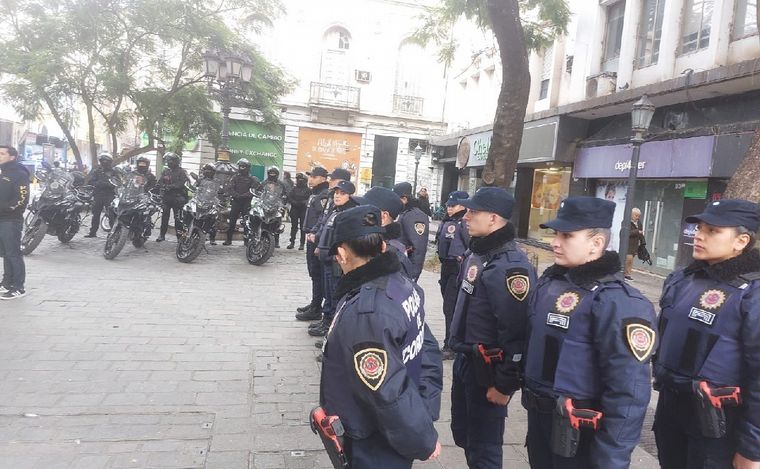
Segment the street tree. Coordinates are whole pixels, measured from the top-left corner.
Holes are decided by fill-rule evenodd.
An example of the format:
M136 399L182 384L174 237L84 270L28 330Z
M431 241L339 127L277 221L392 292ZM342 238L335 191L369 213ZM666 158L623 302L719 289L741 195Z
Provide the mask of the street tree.
M730 179L723 197L730 198L740 198L760 203L760 126L755 132L750 146L742 161L734 174ZM760 8L756 8L756 24L760 25Z
M474 22L481 28L492 32L497 41L502 70L502 81L493 124L493 134L486 164L482 176L484 185L508 187L517 164L530 88L528 54L529 50L539 50L551 44L555 38L566 34L571 12L565 0L441 0L440 5L430 10L415 36L423 43L434 42L440 47L440 58L448 68L457 45L452 33L453 24L463 18Z
M278 0L59 0L0 0L0 22L7 34L0 41L0 73L4 74L0 92L24 119L34 119L47 112L56 120L68 141L77 161L81 166L81 151L75 137L77 128L86 125L90 155L96 154L98 128L104 129L110 138L106 146L115 154L117 162L156 149L163 150L170 140L173 151L181 151L184 143L200 134L218 141L219 117L212 111L213 103L206 91L202 70L202 55L208 49L234 50L255 63L251 85L244 89L241 104L251 109L257 118L271 123L277 120L276 101L291 86L282 71L266 61L246 38L245 32L269 21L283 11ZM147 143L119 153L119 137L130 125L148 136Z

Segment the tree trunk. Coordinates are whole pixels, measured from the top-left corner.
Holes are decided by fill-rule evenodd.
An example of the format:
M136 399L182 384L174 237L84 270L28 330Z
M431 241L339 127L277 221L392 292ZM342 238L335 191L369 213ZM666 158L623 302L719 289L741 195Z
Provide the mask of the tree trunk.
M750 147L736 171L729 181L727 188L723 195L726 198L739 198L755 202L760 204L760 171L760 127L755 133Z
M502 83L495 116L492 139L482 178L485 185L508 188L511 183L517 164L530 88L530 79L527 48L520 18L518 0L488 0L488 9L493 31L498 42L502 69Z
M88 127L88 131L90 154L92 167L93 171L97 166L98 164L97 151L97 146L95 140L95 124L93 112L93 104L86 99L83 99L86 108Z
M69 147L71 148L76 160L76 165L79 170L83 170L83 165L81 157L81 153L75 139L60 113L56 107L51 97L43 91L41 95L52 115L67 139Z

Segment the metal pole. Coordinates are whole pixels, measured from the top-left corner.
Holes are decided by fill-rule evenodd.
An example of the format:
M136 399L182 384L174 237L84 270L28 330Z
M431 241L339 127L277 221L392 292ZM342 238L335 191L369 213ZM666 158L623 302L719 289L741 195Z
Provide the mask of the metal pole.
M629 243L629 238L631 227L631 215L635 193L635 184L637 179L637 175L640 155L640 148L643 142L643 135L637 133L631 140L633 147L631 162L631 166L629 172L627 186L626 199L624 215L620 232L619 255L622 270L624 269Z
M415 163L414 183L413 192L412 196L416 198L417 192L416 190L417 184L419 160L420 159L417 159Z
M221 136L221 148L227 152L229 149L229 115L231 111L229 92L230 92L228 84L222 84L221 89L222 105L222 109L223 118Z

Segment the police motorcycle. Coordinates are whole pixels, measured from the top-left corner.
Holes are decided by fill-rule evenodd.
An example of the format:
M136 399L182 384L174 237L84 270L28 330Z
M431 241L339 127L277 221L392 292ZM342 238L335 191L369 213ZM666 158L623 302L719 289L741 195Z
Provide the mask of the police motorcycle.
M249 263L255 265L263 265L273 255L275 247L275 234L280 234L284 232L285 227L282 222L285 212L284 202L281 194L276 191L264 191L258 193L254 192L249 213L244 218L244 244L246 248L246 257Z
M205 246L206 237L215 229L222 208L219 195L223 182L217 179L204 179L198 180L197 174L191 173L191 177L197 180L197 184L194 195L184 206L178 221L177 231L178 241L176 251L176 257L180 262L189 263L196 259Z
M114 223L106 239L104 250L104 258L111 260L117 257L129 239L135 248L141 248L147 240L154 225L153 216L161 210L161 196L154 192L145 192L144 187L147 181L145 177L137 172L130 172L121 177L112 177L111 182L118 187L117 196L112 204L114 212Z
M29 207L29 212L26 218L25 228L21 241L21 251L23 255L28 255L36 249L46 234L57 236L61 243L67 243L72 240L80 228L82 221L81 212L89 207L92 201L93 190L92 186L83 186L84 177L79 173L70 173L61 168L52 168L46 165L34 174L43 184L43 190L32 202Z
M118 203L118 196L108 206L104 207L100 223L100 228L105 232L110 232L113 222L116 217L116 210L115 208ZM121 181L125 176L132 172L132 169L130 165L125 163L114 168L117 174L119 179L114 179L110 182L115 185L120 187Z

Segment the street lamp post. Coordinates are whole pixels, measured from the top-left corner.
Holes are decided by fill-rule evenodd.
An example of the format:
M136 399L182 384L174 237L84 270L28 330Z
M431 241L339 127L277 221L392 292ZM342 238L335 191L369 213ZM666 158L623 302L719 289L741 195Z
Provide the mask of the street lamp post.
M416 191L418 175L418 169L421 158L422 153L422 149L419 142L414 150L415 166L414 179L413 192L413 196L416 197L417 191Z
M621 265L624 269L627 252L629 245L629 238L631 227L631 214L633 206L641 146L644 142L644 136L648 129L655 111L655 107L645 94L640 100L633 105L632 115L632 126L633 136L631 140L633 148L628 178L627 187L625 209L620 233L619 254Z

